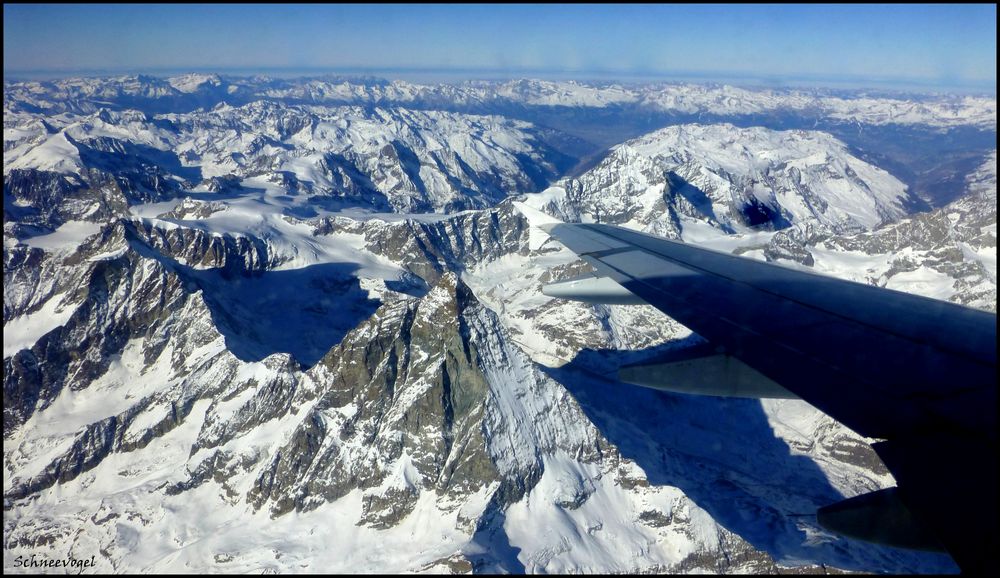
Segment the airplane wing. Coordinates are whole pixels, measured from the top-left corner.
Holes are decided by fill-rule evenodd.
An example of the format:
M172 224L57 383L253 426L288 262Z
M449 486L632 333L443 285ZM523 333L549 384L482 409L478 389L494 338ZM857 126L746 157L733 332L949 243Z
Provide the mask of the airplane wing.
M542 288L549 295L598 302L650 304L708 340L706 346L643 365L621 368L620 377L625 381L676 391L750 397L800 397L863 436L882 439L872 446L895 477L898 487L859 496L821 509L816 515L821 525L846 535L896 546L948 551L965 572L986 570L999 550L997 523L997 432L996 315L954 304L738 257L609 225L552 223L540 227L596 268L597 277L571 280Z

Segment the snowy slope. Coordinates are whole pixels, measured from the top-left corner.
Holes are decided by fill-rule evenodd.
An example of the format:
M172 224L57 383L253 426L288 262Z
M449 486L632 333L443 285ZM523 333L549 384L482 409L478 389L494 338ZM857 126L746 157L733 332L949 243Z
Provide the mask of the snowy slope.
M903 217L908 193L905 186L892 175L853 156L844 144L826 133L815 131L774 131L762 128L738 128L728 124L671 126L616 146L597 166L578 178L564 180L530 202L539 208L548 207L564 218L620 224L670 237L684 235L686 219L708 224L725 232L781 229L790 226L814 226L837 233L868 230Z

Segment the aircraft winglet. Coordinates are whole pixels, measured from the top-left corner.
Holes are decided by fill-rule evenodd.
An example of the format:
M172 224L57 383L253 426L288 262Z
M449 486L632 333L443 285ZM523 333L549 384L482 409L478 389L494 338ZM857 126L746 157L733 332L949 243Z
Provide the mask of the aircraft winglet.
M562 221L543 212L530 206L523 202L516 201L511 204L528 220L530 225L546 230L544 226L549 225L563 224Z

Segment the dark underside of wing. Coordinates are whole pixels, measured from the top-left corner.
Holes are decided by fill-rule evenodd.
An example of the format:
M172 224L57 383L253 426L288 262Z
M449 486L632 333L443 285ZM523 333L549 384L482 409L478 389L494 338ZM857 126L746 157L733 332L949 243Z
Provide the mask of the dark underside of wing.
M997 401L996 315L949 303L742 258L607 225L561 224L545 226L550 234L632 294L690 328L716 347L864 436L884 439L874 447L897 480L899 497L917 522L935 536L966 572L987 568L997 550Z

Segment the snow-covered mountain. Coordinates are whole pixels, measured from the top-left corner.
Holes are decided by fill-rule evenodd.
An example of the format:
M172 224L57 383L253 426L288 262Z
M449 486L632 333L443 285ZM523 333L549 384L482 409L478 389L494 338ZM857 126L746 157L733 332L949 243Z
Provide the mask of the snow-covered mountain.
M989 310L996 310L996 150L966 177L965 193L956 201L933 211L907 216L906 207L914 201L903 184L887 172L851 155L847 147L829 134L813 131L773 131L761 128L742 129L729 125L680 125L662 129L615 147L602 162L578 178L562 180L542 193L527 196L529 205L563 220L610 223L771 261L784 261L848 279L916 293Z
M587 267L531 225L508 196L559 217L619 222L732 252L985 307L995 306L996 152L967 179L965 196L935 213L906 215L906 187L825 133L697 124L670 127L622 144L588 172L546 188L565 166L543 129L500 117L402 108L296 103L287 95L199 110L87 108L96 98L144 103L222 92L251 95L254 88L327 90L323 84L188 75L159 82L148 79L4 86L35 96L5 100L4 375L4 568L14 570L17 556L95 557L104 571L765 572L844 570L906 572L955 571L947 556L882 548L829 535L810 517L817 507L894 483L864 439L802 402L703 399L625 386L609 378L618 366L700 339L650 306L588 306L543 296L540 285ZM493 99L529 98L540 84L466 85ZM609 106L624 93L591 87L579 97ZM364 90L409 89L407 84L369 82Z
M47 250L20 245L6 251L5 343L28 328L41 336L5 351L5 563L39 549L55 557L99 550L102 569L261 569L586 571L768 571L817 563L843 568L948 569L946 560L845 542L790 514L892 483L860 438L800 403L762 407L754 402L687 399L615 385L602 376L623 358L608 357L613 346L647 347L688 333L662 316L621 307L591 308L541 297L538 317L521 315L549 266L572 266L574 255L545 245L509 203L495 209L431 221L267 218L269 227L287 227L281 237L218 235L171 217L118 219L77 248ZM305 370L302 365L325 337L328 350ZM314 341L317 346L290 356L287 345ZM563 355L575 358L563 365L534 360ZM755 443L756 460L746 460L745 443ZM739 418L719 424L719 410ZM312 251L337 246L337 256ZM560 347L544 347L550 335Z
M926 295L996 312L996 254L997 246L996 183L997 159L995 149L979 168L967 177L967 194L940 209L907 218L873 231L850 236L829 237L811 232L800 236L790 231L800 247L815 257L816 263L839 263L842 269L846 258L853 260L851 277L860 282L871 282L894 289Z
M905 185L885 171L853 156L845 145L827 133L812 131L775 131L762 128L741 128L723 123L719 125L681 125L668 127L618 145L595 167L579 177L562 182L544 193L551 197L550 210L565 219L595 221L627 225L668 237L679 237L684 229L684 220L695 221L696 227L706 222L727 232L785 228L791 225L812 225L835 233L869 230L902 217L910 198Z
M63 114L56 118L20 113L5 119L4 191L17 224L52 229L69 220L101 220L131 204L168 199L183 189L226 195L243 186L284 197L288 206L311 212L347 207L388 212L442 212L491 206L508 195L542 189L574 161L546 144L546 132L524 122L495 117L381 108L290 106L260 100L237 108L221 105L207 112L150 116L135 110L114 111L103 109L88 115Z

